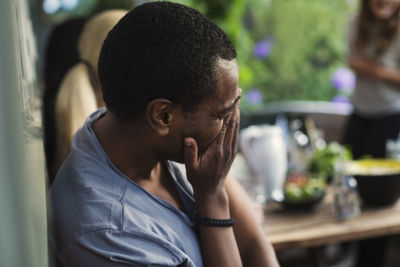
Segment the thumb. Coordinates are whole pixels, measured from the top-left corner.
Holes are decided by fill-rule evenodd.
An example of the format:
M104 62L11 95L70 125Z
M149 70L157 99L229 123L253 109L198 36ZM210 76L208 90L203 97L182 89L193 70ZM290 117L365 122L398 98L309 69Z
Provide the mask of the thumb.
M187 169L192 169L197 167L198 163L198 149L196 141L192 138L190 137L186 137L184 140L184 158L185 164Z

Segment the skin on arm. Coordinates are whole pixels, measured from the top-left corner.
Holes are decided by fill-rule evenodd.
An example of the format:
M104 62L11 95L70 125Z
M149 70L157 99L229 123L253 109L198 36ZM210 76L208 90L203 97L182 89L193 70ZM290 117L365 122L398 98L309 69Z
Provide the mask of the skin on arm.
M359 75L370 77L392 83L400 86L400 71L395 69L389 69L382 66L370 60L362 58L358 58L354 57L349 59L348 64L358 76Z
M188 180L192 184L196 201L196 206L198 215L215 219L227 219L231 218L228 195L224 187L225 180L237 151L238 136L239 114L238 104L224 124L223 128L218 135L202 154L198 156L198 147L196 141L192 138L185 138L185 162ZM241 259L237 243L234 234L233 227L221 227L205 226L199 225L199 231L200 245L202 250L204 266L211 267L216 266L220 267L225 266L233 267L242 265Z
M225 182L225 187L229 197L230 211L232 217L236 219L237 222L233 229L237 242L242 260L244 266L251 266L255 267L259 266L268 267L279 266L274 249L270 243L266 239L261 226L257 219L255 210L251 208L254 205L241 185L237 182L238 181L229 174Z

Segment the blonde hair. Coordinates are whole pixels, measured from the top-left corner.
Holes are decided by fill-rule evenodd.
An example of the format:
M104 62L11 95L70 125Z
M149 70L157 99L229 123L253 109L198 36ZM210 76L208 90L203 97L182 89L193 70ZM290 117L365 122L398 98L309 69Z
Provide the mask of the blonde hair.
M109 10L101 13L90 19L85 25L81 33L78 43L79 54L82 61L71 68L63 79L58 93L56 98L55 113L56 127L57 131L56 138L56 150L54 164L50 170L50 178L54 177L57 171L68 155L73 135L83 124L86 118L99 107L103 105L101 98L101 89L94 85L98 84L97 64L102 44L111 28L127 13L123 10Z

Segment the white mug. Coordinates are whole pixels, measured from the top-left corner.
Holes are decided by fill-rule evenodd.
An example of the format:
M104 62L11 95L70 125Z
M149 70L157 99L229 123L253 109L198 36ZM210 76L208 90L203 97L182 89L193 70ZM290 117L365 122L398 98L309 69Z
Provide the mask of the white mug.
M240 136L240 147L253 175L253 179L254 189L252 193L258 202L263 202L271 200L272 195L275 190L282 190L284 182L286 178L287 166L287 150L282 131L279 126L265 125L261 125L251 126L241 131Z

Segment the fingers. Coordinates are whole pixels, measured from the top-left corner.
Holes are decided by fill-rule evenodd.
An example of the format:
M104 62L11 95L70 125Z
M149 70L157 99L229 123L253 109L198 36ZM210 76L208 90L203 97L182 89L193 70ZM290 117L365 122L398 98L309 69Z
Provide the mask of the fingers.
M237 105L227 120L224 120L224 123L221 130L219 134L216 138L214 142L217 146L218 147L222 146L225 142L225 139L231 135L232 133L231 131L238 127L239 119L238 121L239 111L238 107ZM227 141L229 142L232 140L230 139Z
M236 129L235 129L231 144L232 148L231 152L232 150L233 157L237 154L238 150L239 131L240 125L240 112L238 112L237 119L237 123L235 125Z
M237 142L237 138L239 126L239 112L238 108L235 108L228 122L226 132L225 134L223 148L226 155L226 157L232 157L232 155L236 153L235 152L236 148L235 149L234 143Z
M194 139L190 137L186 137L184 140L184 158L185 164L187 169L196 169L198 164L198 148L197 143Z
M214 143L216 148L221 149L223 145L226 133L228 126L228 124L232 115L231 115L229 119L225 121L224 122L221 130L213 143Z

